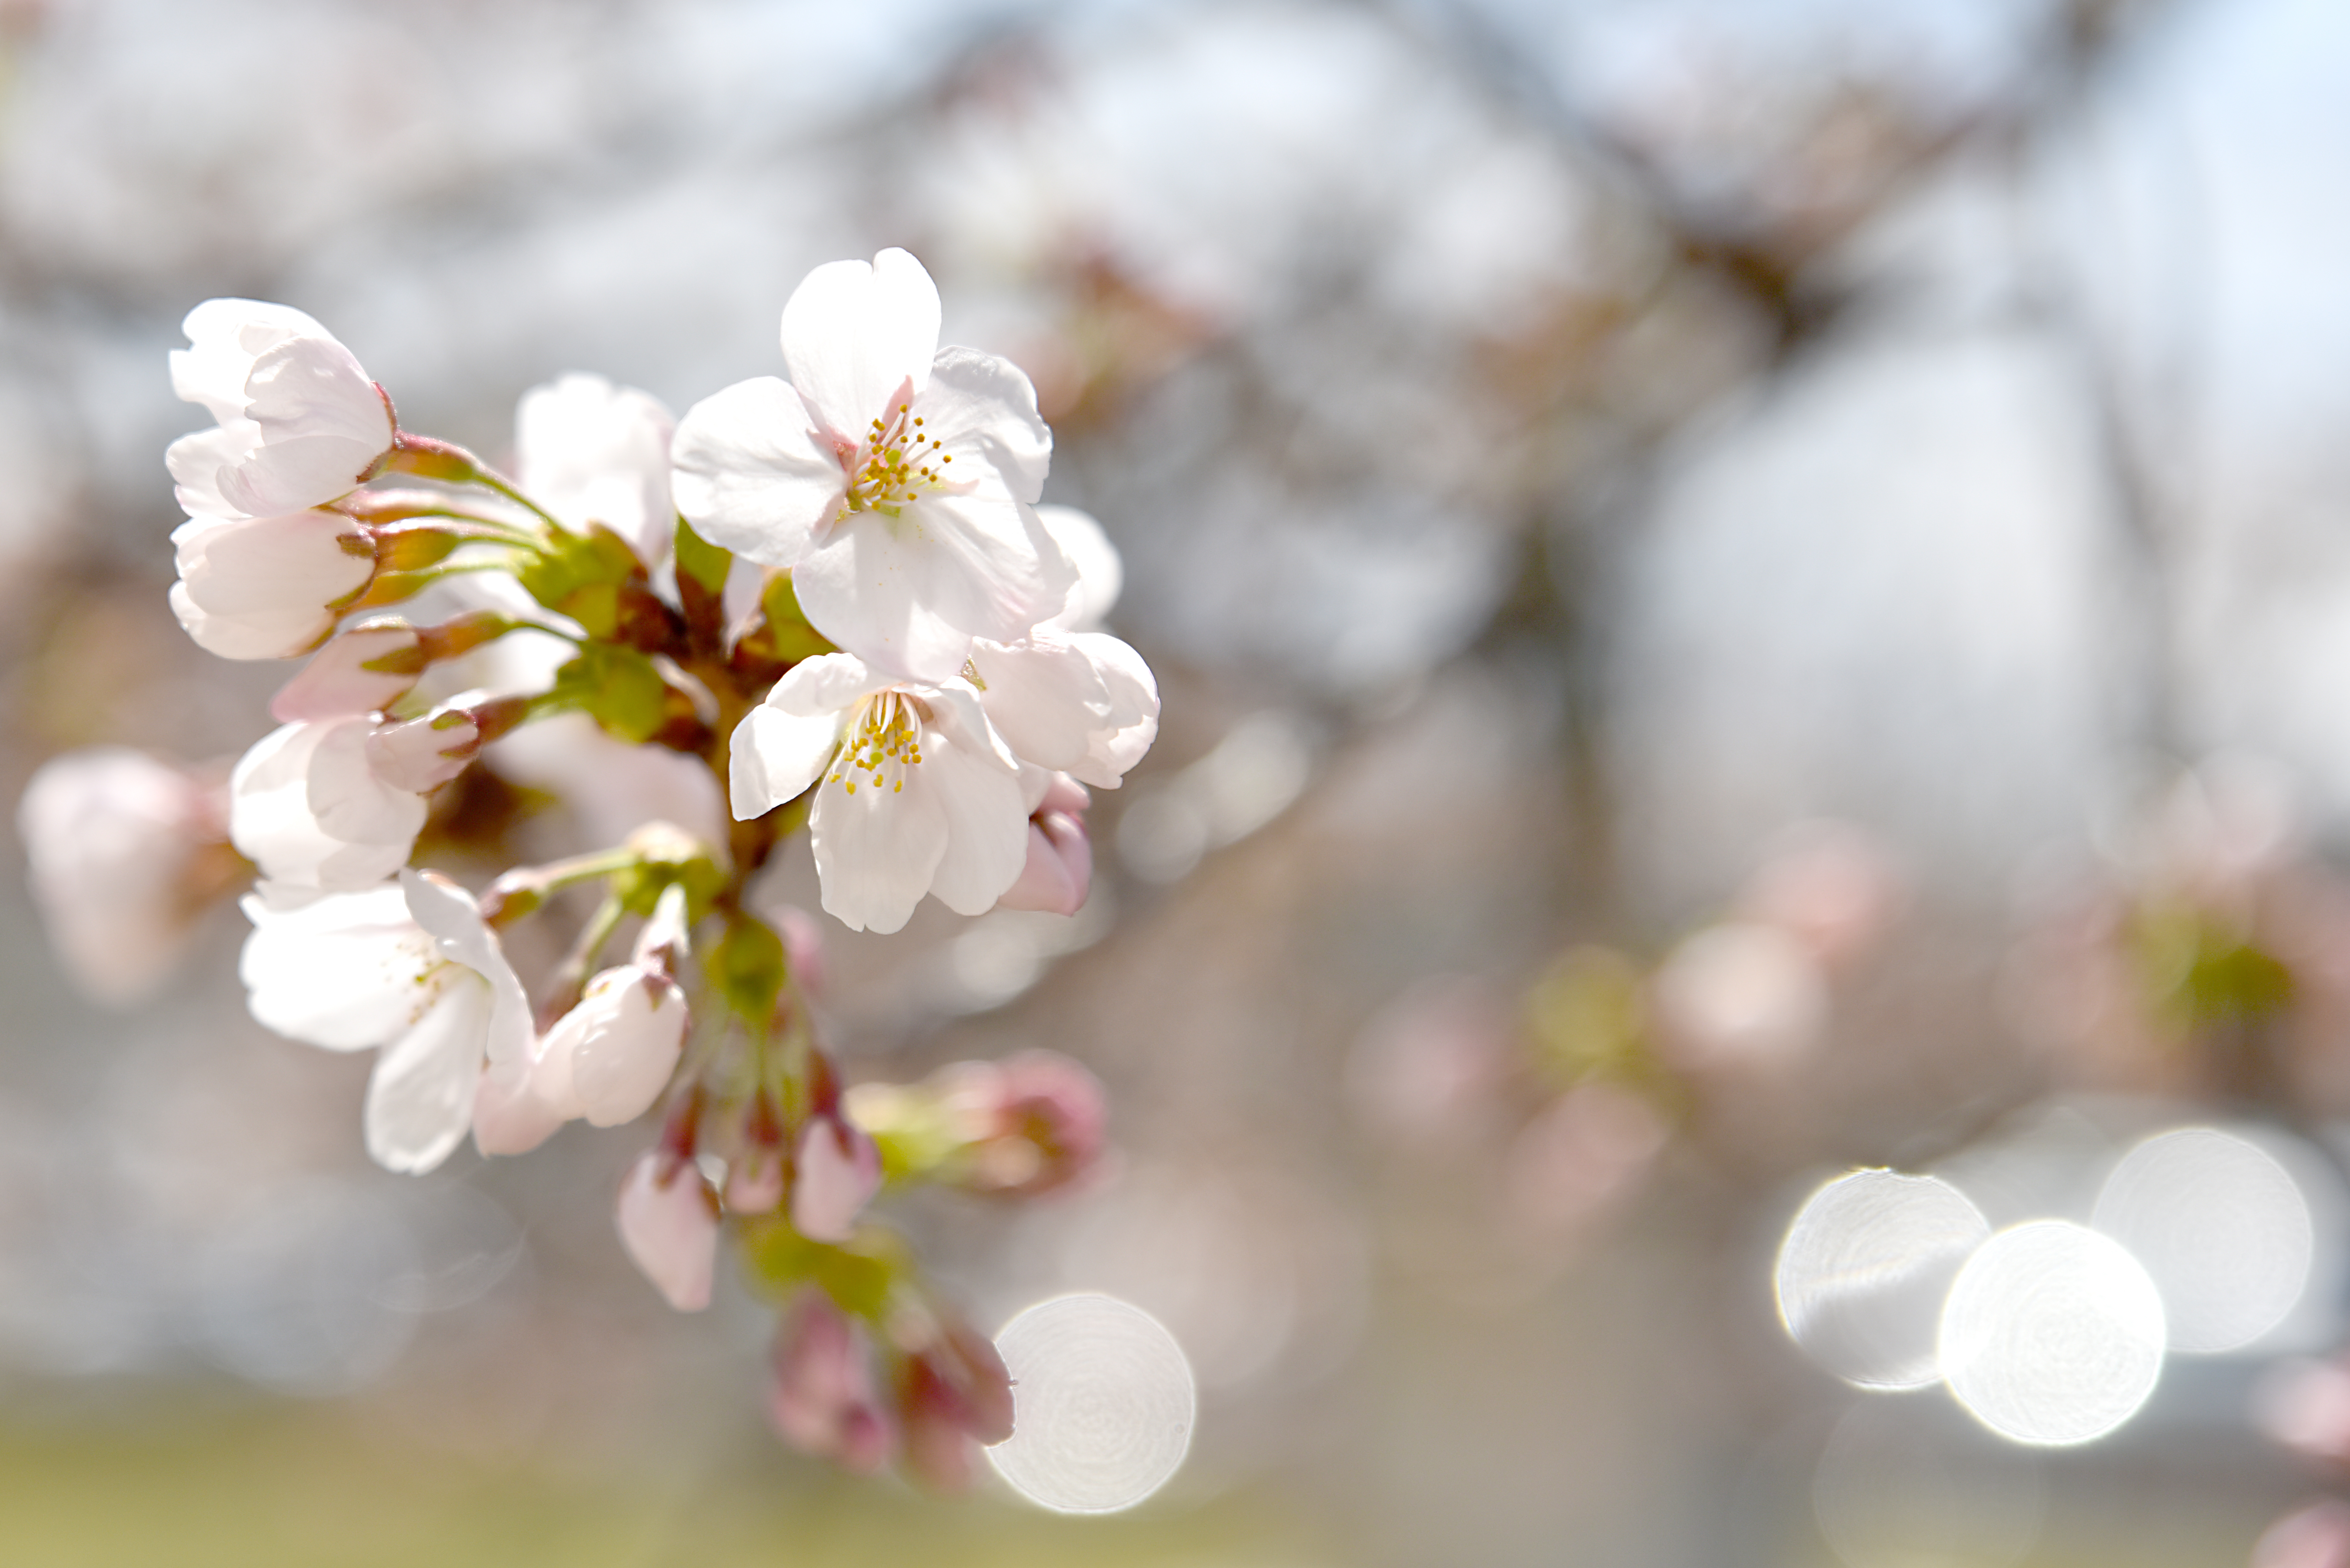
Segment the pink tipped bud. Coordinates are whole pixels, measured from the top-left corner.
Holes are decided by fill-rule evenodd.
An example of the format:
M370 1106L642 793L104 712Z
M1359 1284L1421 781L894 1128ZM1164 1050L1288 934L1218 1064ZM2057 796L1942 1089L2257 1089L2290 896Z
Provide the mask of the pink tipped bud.
M452 704L421 718L380 727L367 738L366 753L369 768L384 784L421 794L457 776L481 748L483 734L470 712Z
M691 1162L672 1160L658 1149L646 1151L632 1167L619 1199L615 1218L619 1236L632 1261L674 1308L684 1313L703 1310L711 1299L718 1235L718 1210L714 1195Z
M997 902L1000 907L1071 916L1083 907L1089 892L1092 860L1089 839L1082 816L1047 810L1032 818L1028 827L1027 858L1020 876Z
M838 1242L847 1241L863 1209L879 1189L881 1179L879 1153L869 1136L836 1115L821 1115L809 1120L799 1144L791 1196L791 1217L794 1227L805 1236L820 1241Z
M568 1058L564 1075L573 1112L598 1127L618 1126L645 1113L660 1096L681 1056L689 1012L681 991L669 980L631 965L604 971L591 981L580 1002L549 1031L546 1056L551 1067L559 1050Z
M993 1345L957 1320L924 1324L923 1342L908 1348L898 1375L897 1392L905 1467L918 1480L937 1490L956 1491L968 1486L974 1466L973 1443L1001 1443L1012 1434L1014 1412L1009 1374Z
M1097 1167L1106 1147L1107 1099L1097 1079L1076 1061L1051 1052L1030 1050L996 1063L962 1063L941 1073L946 1106L971 1139L962 1184L976 1191L1028 1196L1078 1182Z
M293 680L279 691L270 706L271 714L282 722L338 718L383 710L412 688L425 666L418 631L400 620L388 619L358 626L332 639Z
M889 1459L895 1438L874 1394L868 1366L867 1348L855 1324L819 1291L806 1292L779 1328L768 1410L783 1438L802 1452L834 1459L852 1471L870 1472Z
M729 1170L724 1199L728 1210L746 1215L771 1213L783 1199L786 1184L785 1168L780 1159L767 1151L754 1151L743 1156Z

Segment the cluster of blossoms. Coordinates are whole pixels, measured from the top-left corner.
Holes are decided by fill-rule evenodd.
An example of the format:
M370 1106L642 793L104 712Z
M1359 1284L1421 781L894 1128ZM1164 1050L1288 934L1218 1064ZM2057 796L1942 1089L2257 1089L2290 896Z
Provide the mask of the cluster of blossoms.
M784 308L782 378L730 386L676 419L648 395L575 374L523 399L512 479L457 446L401 430L390 398L317 322L286 306L222 298L196 307L171 367L175 389L218 421L172 444L167 460L184 511L172 606L196 643L231 659L311 658L272 703L279 727L238 761L223 787L122 751L59 758L35 781L21 812L42 903L75 970L121 993L161 972L191 909L253 873L242 973L255 1018L283 1035L331 1050L378 1050L363 1116L368 1150L391 1170L432 1170L470 1134L485 1156L526 1152L573 1118L607 1127L659 1113L617 1203L619 1237L651 1282L681 1311L706 1305L723 1239L780 1311L773 1412L788 1441L863 1469L897 1458L922 1480L952 1486L1012 1418L1003 1364L927 1282L905 1241L866 1212L884 1185L930 1182L1017 1196L1076 1180L1101 1151L1101 1096L1083 1068L1045 1054L951 1069L919 1085L847 1085L814 1033L812 934L754 913L747 885L789 833L807 829L827 911L852 929L898 931L927 893L966 916L1002 907L1074 913L1088 893L1087 789L1116 787L1156 736L1156 682L1133 649L1094 628L1118 590L1117 556L1084 514L1037 505L1051 445L1027 378L1002 358L939 343L939 296L910 254L817 267ZM733 821L635 817L607 848L502 873L478 891L411 861L476 764L560 714L706 774ZM552 895L587 884L604 895L535 998L506 956L500 931L568 907ZM532 639L564 649L560 663L497 657Z

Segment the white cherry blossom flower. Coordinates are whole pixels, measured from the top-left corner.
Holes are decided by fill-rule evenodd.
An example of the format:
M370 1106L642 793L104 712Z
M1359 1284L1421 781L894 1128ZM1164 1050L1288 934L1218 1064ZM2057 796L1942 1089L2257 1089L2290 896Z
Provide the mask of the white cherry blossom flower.
M171 607L198 646L222 657L242 659L289 658L314 649L333 631L341 607L363 591L376 571L375 548L355 521L339 514L312 510L247 518L192 517L172 534L180 578L170 592Z
M646 1151L631 1168L616 1206L616 1225L626 1251L642 1272L676 1311L695 1312L707 1308L712 1295L717 1244L719 1211L716 1198L691 1161L680 1158L663 1148Z
M184 436L172 444L165 458L190 514L208 518L261 517L292 513L334 501L354 490L391 445L396 432L385 398L347 348L305 313L279 305L225 297L199 304L182 323L192 347L170 356L174 390L185 400L203 403L218 421L217 428Z
M1051 441L1027 378L1008 361L968 348L937 346L941 310L935 285L910 254L892 248L866 262L840 261L815 268L785 304L780 336L789 382L770 377L737 383L694 406L681 423L672 452L677 505L702 535L754 562L792 568L797 599L816 629L869 663L911 679L945 680L960 670L973 635L1011 641L1064 605L1076 571L1034 509L1047 470Z
M272 882L333 892L353 892L380 883L404 866L426 816L426 805L419 793L386 782L371 764L368 747L378 728L372 714L286 724L249 749L231 776L230 805L231 840Z
M184 950L203 899L191 884L200 857L222 839L215 794L179 770L128 747L99 747L65 753L45 763L27 784L16 815L34 893L53 945L79 989L103 1002L124 1005L155 991Z
M1160 704L1154 677L1139 654L1126 643L1105 633L1065 633L1040 626L1030 637L1008 645L982 639L974 643L970 659L988 718L1021 761L1103 788L1115 788L1156 739Z
M521 1058L530 1041L529 1008L521 986L470 894L436 874L410 870L394 884L285 907L256 892L243 904L255 929L245 943L240 969L255 1019L282 1035L334 1051L382 1046L368 1091L364 1124L369 1152L380 1164L396 1171L422 1172L439 1166L468 1129L485 1060L493 1070Z
M972 686L960 679L931 684L894 680L852 655L837 652L802 661L788 671L733 732L730 778L733 815L747 821L820 784L808 826L826 909L851 928L893 933L902 927L926 892L965 915L984 912L1018 877L1026 856L1026 805L1017 763L990 723Z
M676 421L666 407L649 394L589 373L572 372L525 393L516 414L516 463L519 486L568 528L584 534L591 522L601 523L625 539L650 568L658 566L669 551L674 525L669 454Z

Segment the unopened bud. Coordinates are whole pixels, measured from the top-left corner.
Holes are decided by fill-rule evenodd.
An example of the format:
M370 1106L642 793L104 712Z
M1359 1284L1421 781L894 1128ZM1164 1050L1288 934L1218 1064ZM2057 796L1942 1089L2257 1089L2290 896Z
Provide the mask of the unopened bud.
M718 1210L714 1196L692 1162L671 1158L663 1149L647 1150L631 1168L616 1208L616 1223L621 1240L632 1261L674 1308L684 1313L703 1310L711 1299L718 1236Z
M854 1231L858 1218L881 1184L880 1155L869 1136L837 1116L817 1116L807 1123L798 1147L791 1199L793 1227L812 1240L835 1243L847 1241Z
M428 663L417 629L394 617L357 625L329 640L301 672L279 691L270 706L271 714L282 722L338 718L385 709L411 689Z

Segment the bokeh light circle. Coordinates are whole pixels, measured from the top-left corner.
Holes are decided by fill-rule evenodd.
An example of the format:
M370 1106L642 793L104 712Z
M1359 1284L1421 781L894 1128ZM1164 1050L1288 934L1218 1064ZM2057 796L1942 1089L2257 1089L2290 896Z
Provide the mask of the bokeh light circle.
M2188 1127L2147 1137L2124 1155L2104 1184L2094 1212L2093 1225L2127 1248L2153 1278L2163 1298L2172 1349L2208 1355L2241 1348L2275 1328L2298 1303L2311 1278L2316 1237L2309 1200L2285 1168L2268 1152L2244 1138L2210 1127Z
M1936 1341L1945 1296L1962 1262L1992 1233L1985 1217L1959 1189L1937 1179L1870 1168L1829 1181L1811 1197L1792 1221L1778 1254L1774 1280L1782 1321L1801 1349L1825 1369L1857 1386L1883 1388L1919 1387L1938 1380Z
M1174 1337L1148 1313L1110 1296L1080 1293L1045 1301L1017 1314L995 1341L1013 1380L1015 1427L1012 1437L986 1450L996 1471L1025 1499L1057 1512L1095 1513L1120 1511L1143 1501L1173 1476L1187 1453L1197 1407L1191 1366Z
M2114 1239L2068 1221L2044 1220L2016 1226L1991 1238L1960 1268L1942 1313L1939 1340L1941 1370L1955 1397L1986 1427L2015 1441L2042 1446L2074 1445L2101 1438L2131 1418L2149 1397L2158 1379L2168 1339L2162 1297L2145 1268Z

